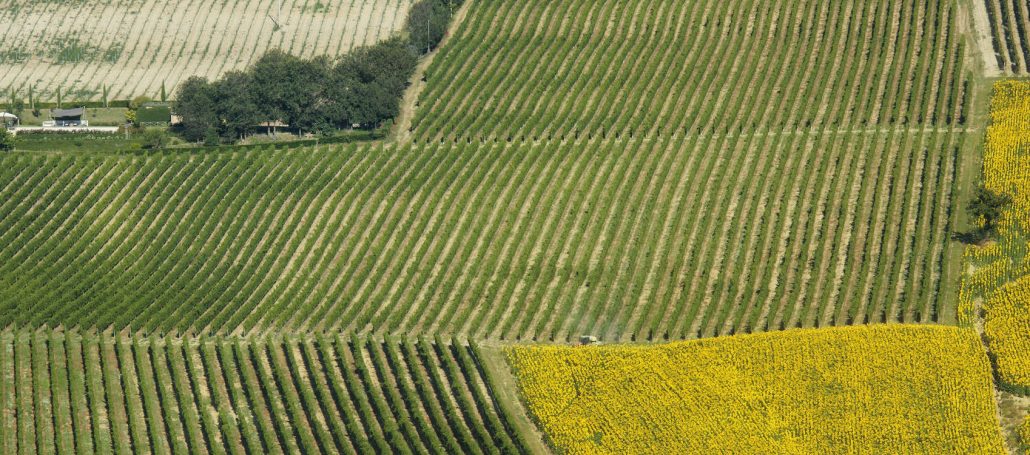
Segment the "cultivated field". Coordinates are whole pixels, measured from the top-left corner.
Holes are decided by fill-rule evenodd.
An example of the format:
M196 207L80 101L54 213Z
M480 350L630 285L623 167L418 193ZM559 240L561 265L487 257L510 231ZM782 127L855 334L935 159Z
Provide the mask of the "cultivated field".
M573 347L551 346L514 346L508 351L530 408L559 450L569 454L608 453L959 453L1004 454L994 406L990 364L973 329L893 325L810 331L795 331L650 346Z
M1030 4L1024 0L976 0L985 4L992 33L992 41L994 45L994 58L996 58L998 67L1011 74L1026 75L1030 70L1030 36Z
M1002 453L1000 422L1011 442L1030 409L1027 328L1030 296L1030 194L1026 147L1030 121L1030 82L999 82L985 131L985 83L968 44L1000 42L998 61L1012 72L1026 72L1026 2L985 0L972 37L966 3L924 0L467 0L439 52L421 60L391 140L363 144L127 152L91 140L64 151L18 139L23 151L0 154L0 453L539 453L542 429L560 452L765 453ZM300 56L333 55L399 33L415 0L97 2L0 0L0 93L52 101L61 87L64 101L156 95L192 75L215 77L277 47ZM968 247L961 261L953 235L967 227L963 213L983 135L986 187L1014 197L995 241ZM646 346L569 347L584 334L608 343L690 341ZM540 427L526 417L505 351Z
M834 1L802 0L780 1L665 0L645 2L527 0L522 2L489 1L473 3L465 24L432 63L413 124L415 140L553 140L589 136L694 135L795 130L904 126L911 127L954 125L965 121L967 88L962 37L955 26L955 2L864 0Z
M235 339L182 339L114 336L82 333L6 331L0 337L0 440L4 453L156 453L455 453L517 453L525 450L505 411L498 407L475 350L467 346L422 341L382 342L339 336L300 340L275 338Z
M468 145L403 148L352 147L145 157L16 155L0 159L0 324L128 328L132 330L237 333L352 331L386 334L441 333L500 339L574 339L584 332L622 340L678 339L772 329L890 321L933 322L955 318L943 313L942 274L960 133L886 133L858 130L846 132L718 136L677 139L590 142L514 147Z
M373 43L391 35L401 29L414 0L361 0L311 1L247 0L241 1L191 0L162 1L116 0L99 2L0 0L0 83L0 90L6 95L13 87L22 98L27 98L30 86L38 100L55 101L57 89L62 90L64 100L100 100L106 85L109 100L130 98L141 95L158 97L163 83L169 96L179 82L193 75L215 78L229 70L242 69L268 49L279 48L300 56L339 55L356 46Z
M966 252L967 272L963 279L960 302L960 320L966 323L974 323L978 309L985 309L984 329L990 342L991 354L995 357L1000 378L1011 388L1030 393L1030 277L1030 176L1030 157L1025 146L1030 136L1030 81L1003 81L995 84L991 105L991 124L987 130L984 157L984 181L989 190L1012 197L1012 205L1008 207L999 223L997 241L981 246L970 246Z

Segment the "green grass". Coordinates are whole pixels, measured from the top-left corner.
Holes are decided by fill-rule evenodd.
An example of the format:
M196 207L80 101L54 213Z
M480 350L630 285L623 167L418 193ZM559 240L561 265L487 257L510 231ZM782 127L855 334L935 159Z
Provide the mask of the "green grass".
M141 142L138 135L125 139L125 134L77 133L55 133L51 134L33 133L27 133L16 136L15 146L18 152L50 152L59 154L70 153L93 152L101 153L116 150L126 150L139 149Z
M91 126L120 126L125 124L127 108L104 108L87 108L86 113L83 119L88 121ZM20 115L21 124L27 126L40 126L44 122L50 120L49 109L41 109L38 118L27 107ZM74 103L64 103L65 108L74 107Z

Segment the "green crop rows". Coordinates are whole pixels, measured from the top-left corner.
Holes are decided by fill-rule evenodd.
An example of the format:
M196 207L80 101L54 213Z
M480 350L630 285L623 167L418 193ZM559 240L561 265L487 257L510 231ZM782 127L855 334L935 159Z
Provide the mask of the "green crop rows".
M688 338L747 331L885 321L939 321L941 270L960 132L888 133L858 130L846 132L748 135L515 146L449 145L407 148L353 147L144 157L17 155L0 159L0 323L201 333L301 333L452 334L501 339L573 339L583 332L624 339Z
M413 142L147 153L47 151L0 154L0 328L0 453L512 453L533 451L537 441L505 377L485 367L496 341L568 342L594 334L606 342L674 340L786 329L887 322L953 323L956 313L948 289L958 281L949 244L964 183L968 143L982 135L970 114L975 95L959 3L927 0L567 0L469 0L452 31L404 110ZM114 96L155 92L167 75L216 74L249 62L260 48L278 45L296 53L331 53L387 35L403 23L392 12L408 10L412 0L285 3L294 25L275 32L265 18L280 1L133 3L143 19L130 35L82 36L68 58L121 59L148 72L90 71L92 62L65 62L80 77L52 71L28 49L30 33L47 23L43 2L0 11L23 22L0 59L18 94L30 79L87 93L111 79ZM237 19L216 41L150 40L150 15L201 25L214 10ZM80 5L84 19L129 4L118 1Z
M962 41L954 29L956 5L952 2L865 0L832 1L806 0L598 1L586 0L560 1L475 1L467 23L432 64L412 127L418 140L551 140L589 135L711 134L804 129L947 125L963 122L965 84Z
M220 339L187 339L101 335L95 333L6 331L0 337L0 445L5 453L310 453L524 453L525 442L512 430L511 418L491 393L491 378L485 373L476 349L468 345L422 340L381 342L355 337Z

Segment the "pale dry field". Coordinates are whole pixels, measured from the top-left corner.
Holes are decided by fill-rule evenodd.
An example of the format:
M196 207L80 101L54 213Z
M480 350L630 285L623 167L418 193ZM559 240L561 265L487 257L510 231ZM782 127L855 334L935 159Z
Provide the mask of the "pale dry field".
M113 0L90 2L72 0L54 1L0 0L0 87L6 96L13 89L22 97L27 97L30 85L39 100L53 100L59 87L67 100L101 100L104 85L109 89L108 99L126 99L141 95L158 97L163 83L170 97L178 83L193 75L215 78L227 71L244 68L268 49L279 48L300 56L339 55L354 47L375 42L393 35L401 29L414 0L173 0L169 1Z

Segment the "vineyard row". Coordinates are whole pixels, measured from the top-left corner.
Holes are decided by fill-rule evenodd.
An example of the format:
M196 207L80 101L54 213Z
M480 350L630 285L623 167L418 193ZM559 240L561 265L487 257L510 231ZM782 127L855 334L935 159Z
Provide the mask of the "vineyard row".
M265 338L244 340L147 338L50 331L5 331L0 338L0 445L5 453L76 453L80 454L219 453L526 453L522 439L514 432L509 415L493 396L491 375L486 372L471 346L421 340L383 342L351 337L329 336L303 340Z
M511 146L468 144L405 147L361 146L140 157L16 155L0 158L0 325L87 327L204 334L307 333L443 334L507 340L573 340L583 333L627 341L691 338L787 328L886 322L948 322L955 318L938 291L946 281L944 263L959 150L966 133L851 131L837 133L692 137Z
M634 2L577 0L559 2L532 0L521 2L473 2L468 18L431 64L412 127L416 141L461 140L561 140L604 135L609 137L672 134L732 134L741 132L900 126L919 127L964 124L969 92L955 3L926 0L849 0L845 1L785 0L704 1L648 0Z

